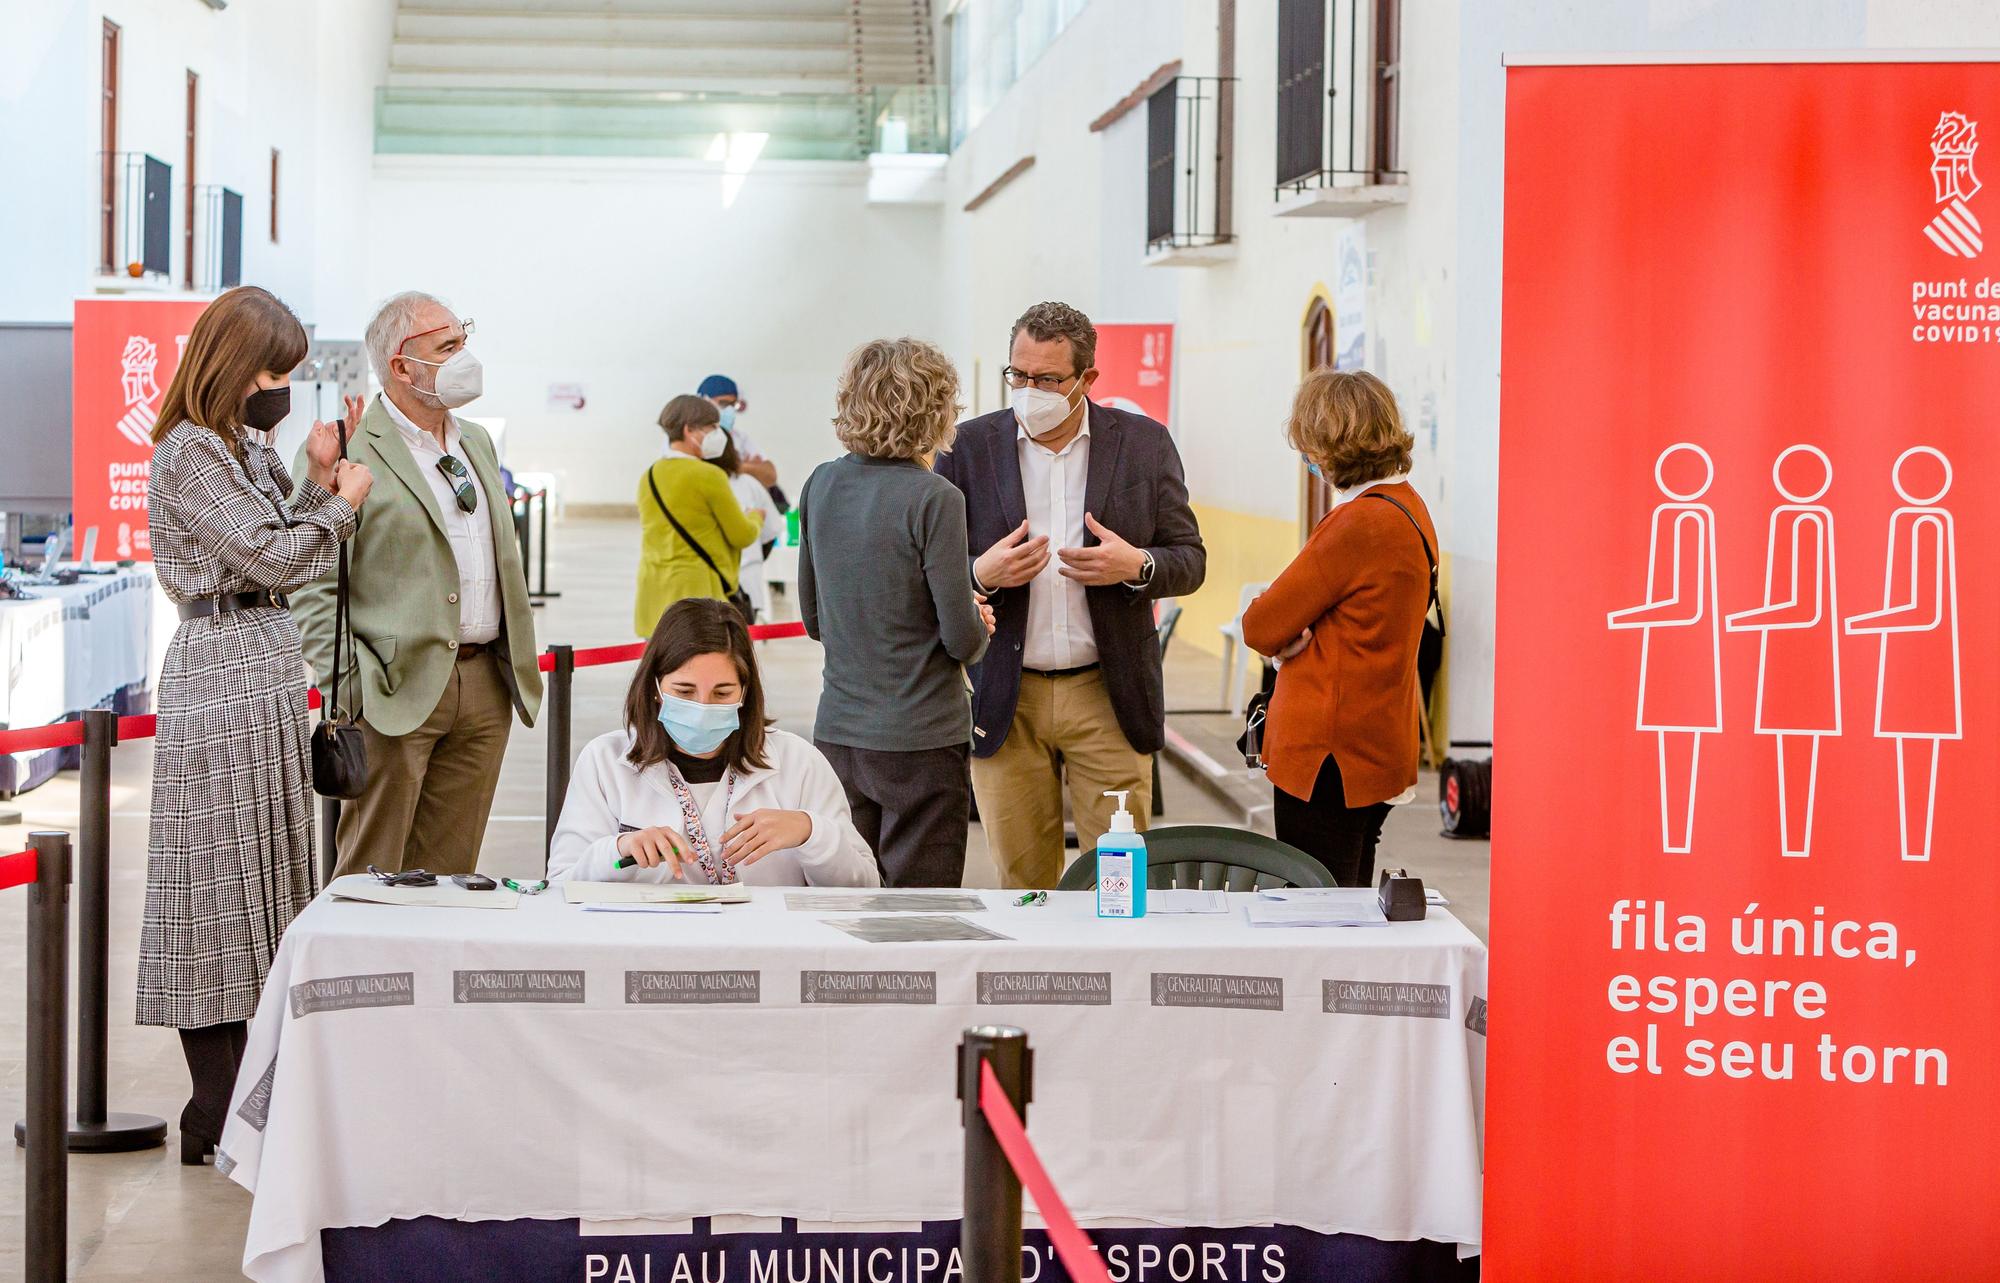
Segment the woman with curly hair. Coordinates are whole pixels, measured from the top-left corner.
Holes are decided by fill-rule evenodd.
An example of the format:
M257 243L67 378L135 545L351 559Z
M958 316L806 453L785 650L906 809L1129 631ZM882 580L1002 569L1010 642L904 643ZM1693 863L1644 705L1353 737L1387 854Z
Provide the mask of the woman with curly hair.
M1404 427L1392 392L1372 373L1320 370L1309 374L1296 393L1287 440L1335 490L1334 503L1294 560L1242 616L1242 637L1249 647L1282 663L1267 712L1263 755L1273 789L1276 836L1320 860L1339 886L1366 886L1372 883L1377 843L1391 806L1414 799L1418 772L1420 703L1417 658L1425 617L1437 593L1436 533L1426 506L1409 481L1414 440Z
M950 447L959 410L957 374L944 354L928 343L907 338L869 342L850 355L837 383L834 427L848 454L816 469L800 492L800 607L808 633L825 644L824 682L813 738L842 780L856 826L876 855L888 886L958 886L962 882L969 811L970 704L964 666L981 658L993 625L971 582L965 507L961 491L930 470L939 452Z

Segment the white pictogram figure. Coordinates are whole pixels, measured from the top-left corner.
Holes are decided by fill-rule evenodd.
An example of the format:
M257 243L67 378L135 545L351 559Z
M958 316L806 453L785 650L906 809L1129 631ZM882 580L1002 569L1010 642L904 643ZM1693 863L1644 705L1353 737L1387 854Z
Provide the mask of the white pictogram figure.
M1978 145L1975 123L1959 112L1942 112L1930 140L1935 203L1942 206L1923 231L1938 248L1949 255L1969 258L1977 256L1983 247L1981 226L1967 203L1982 187L1972 165Z
M1727 617L1728 630L1760 633L1756 733L1775 736L1782 854L1803 858L1811 853L1820 739L1841 734L1840 621L1836 593L1834 525L1831 510L1815 502L1830 489L1833 469L1826 453L1803 443L1781 451L1773 468L1773 484L1787 502L1774 508L1770 517L1763 605Z
M1708 452L1691 443L1677 443L1661 453L1655 465L1655 482L1670 502L1657 505L1652 516L1645 603L1608 614L1609 628L1642 630L1637 728L1658 736L1662 841L1667 854L1691 851L1701 736L1722 730L1719 596L1716 585L1717 554L1714 511L1697 500L1713 485L1714 467ZM1698 463L1699 476L1678 487L1668 478L1670 460L1683 475Z
M1948 459L1935 448L1917 445L1900 454L1893 468L1894 487L1905 503L1890 516L1882 609L1848 618L1847 633L1880 635L1875 736L1895 740L1903 860L1929 860L1937 789L1936 775L1941 741L1962 739L1962 705L1956 582L1955 535L1952 513L1936 504L1950 488L1953 474Z
M117 423L118 432L134 445L145 446L151 443L151 432L157 421L157 412L152 403L162 394L156 380L158 360L156 343L143 336L129 336L121 357L121 380L126 411Z

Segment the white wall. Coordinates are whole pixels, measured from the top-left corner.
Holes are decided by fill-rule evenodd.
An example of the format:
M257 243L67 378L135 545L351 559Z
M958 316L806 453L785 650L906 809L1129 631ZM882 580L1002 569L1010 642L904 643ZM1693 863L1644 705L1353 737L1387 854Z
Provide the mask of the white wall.
M372 94L383 75L395 0L264 0L216 11L192 0L0 0L0 152L17 187L0 200L0 245L8 246L0 281L0 320L67 320L72 299L90 290L97 263L97 159L101 105L100 38L105 18L122 28L119 150L151 153L174 166L173 282L183 273L186 73L199 74L196 183L229 187L244 195L244 280L272 288L310 324L320 320L322 287L336 327L349 324L358 307L350 298L364 248L355 235L368 194L366 158L372 150ZM281 151L280 242L270 241L269 155L274 146Z
M841 452L829 426L835 379L846 353L865 340L886 336L940 337L937 207L867 205L865 165L802 162L758 164L727 208L716 167L686 162L384 156L375 160L365 292L371 304L401 289L434 292L477 321L474 343L485 369L485 395L466 412L505 419L509 466L561 474L565 503L632 505L643 469L663 444L655 419L666 401L716 371L736 377L751 407L740 422L779 467L781 481L794 496L813 466ZM588 402L581 412L549 409L546 390L551 383L581 383Z

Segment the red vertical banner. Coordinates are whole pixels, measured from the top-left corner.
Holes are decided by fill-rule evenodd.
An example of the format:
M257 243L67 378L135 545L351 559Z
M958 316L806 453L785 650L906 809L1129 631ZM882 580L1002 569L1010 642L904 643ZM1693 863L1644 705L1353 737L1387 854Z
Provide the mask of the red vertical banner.
M1093 401L1146 415L1171 429L1173 329L1172 323L1103 323L1096 325L1098 336L1096 363L1100 373L1089 394Z
M1983 222L2000 220L2000 155L1984 150L1984 129L2000 129L2000 65L1939 62L1515 67L1508 72L1486 1278L1500 1280L2000 1278L2000 874L1987 755L2000 733L2000 574L2000 427L2000 262L1983 259Z
M161 405L192 326L206 302L176 299L93 298L77 300L74 311L72 452L74 522L79 533L95 527L99 532L97 551L99 558L150 560L147 499L153 433Z

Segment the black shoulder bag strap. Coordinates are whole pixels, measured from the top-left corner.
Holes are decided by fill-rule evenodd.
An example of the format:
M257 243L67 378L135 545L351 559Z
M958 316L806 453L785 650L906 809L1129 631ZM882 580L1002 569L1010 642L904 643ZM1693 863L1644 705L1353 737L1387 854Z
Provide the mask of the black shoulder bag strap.
M734 597L739 586L723 573L708 553L677 520L665 504L656 483L653 470L649 467L647 474L648 485L657 506L673 528L701 559L723 582L726 596Z
M1429 568L1430 582L1427 612L1433 607L1437 607L1439 635L1444 637L1446 630L1439 595L1439 564L1429 540L1420 524L1406 505L1388 494L1371 490L1360 497L1378 499L1391 503L1403 513L1418 534L1424 549Z
M350 553L348 540L342 540L339 545L336 586L336 610L333 669L330 708L323 710L323 720L329 717L340 721L340 684L344 666L343 645L345 640L347 654L352 655L355 649L350 629ZM340 460L347 461L347 425L343 419L336 421L340 444ZM359 672L354 687L357 703L353 716L348 721L358 723L361 717Z

